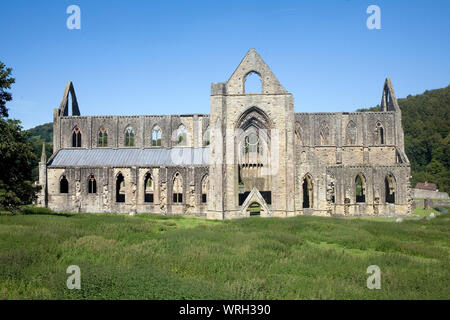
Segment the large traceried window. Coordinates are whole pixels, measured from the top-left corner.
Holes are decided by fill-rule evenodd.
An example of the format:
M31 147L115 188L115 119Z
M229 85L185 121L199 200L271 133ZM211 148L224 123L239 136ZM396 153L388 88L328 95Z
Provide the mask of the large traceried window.
M250 153L259 153L261 148L259 139L258 135L254 132L251 132L250 134L245 137L244 152L245 154Z
M152 146L161 146L162 144L162 133L160 127L157 125L156 124L153 128L152 133Z
M183 201L183 181L181 176L179 172L175 173L173 180L173 203L176 203L181 204Z
M187 132L185 126L182 124L178 127L177 132L177 145L182 146L186 146L187 144Z
M271 130L273 123L264 111L254 105L243 112L236 122L235 126L236 132L234 141L237 152L237 162L236 171L238 186L238 201L239 205L243 204L249 196L251 191L256 188L264 199L267 204L271 204L272 185L271 160Z
M72 147L81 147L81 137L82 139L81 131L79 127L80 126L75 126L72 131Z
M98 133L98 147L107 147L108 145L108 136L107 131L104 126L101 126Z
M244 132L243 140L241 137L241 143L240 148L241 152L239 161L245 166L249 165L254 166L261 167L264 165L268 165L269 159L268 147L267 143L268 139L267 132L263 130L258 130L253 128L249 128L248 132Z
M130 126L128 126L125 131L125 146L128 147L134 147L135 143L135 134L133 128Z

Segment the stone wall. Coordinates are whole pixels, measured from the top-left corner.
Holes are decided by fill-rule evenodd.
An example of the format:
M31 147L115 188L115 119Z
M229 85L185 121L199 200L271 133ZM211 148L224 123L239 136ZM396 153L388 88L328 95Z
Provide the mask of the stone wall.
M427 190L412 188L412 197L415 198L421 198L426 199L424 198L437 199L449 199L449 197L448 193L444 192L440 192Z
M48 208L59 211L82 212L102 212L135 213L149 212L167 214L185 214L201 216L206 216L207 203L202 203L202 179L208 176L208 166L194 166L190 167L153 167L143 168L139 167L113 168L47 168L48 196ZM179 204L173 203L172 189L173 185L172 181L175 173L179 173L183 182L183 201ZM116 202L116 178L119 173L123 175L125 182L125 202ZM154 187L152 203L145 202L144 187L146 173L151 173ZM64 175L68 181L69 187L68 193L60 193L60 180ZM88 185L91 174L96 178L96 193L89 193Z
M295 122L296 134L299 136L300 144L306 146L335 146L339 147L358 146L378 146L383 145L390 146L394 146L398 145L395 124L395 112L360 112L346 113L342 112L340 113L295 113ZM380 143L377 131L377 123L383 127L384 143ZM350 122L355 125L353 132L352 139L348 139L350 130L349 126ZM321 138L321 132L328 132L324 142Z
M139 148L143 148L152 147L152 132L154 127L158 125L161 130L161 147L172 147L178 145L176 134L177 130L180 125L184 125L186 129L187 146L194 147L201 147L205 145L204 137L209 126L209 115L179 115L157 116L144 115L140 116L73 116L57 117L54 121L54 131L58 133L54 135L54 154L59 149L72 147L72 130L77 126L80 128L82 136L81 143L82 148L98 148L98 135L99 131L102 126L106 129L108 136L108 148L121 148L125 147L125 133L127 128L131 126L135 134L134 147Z

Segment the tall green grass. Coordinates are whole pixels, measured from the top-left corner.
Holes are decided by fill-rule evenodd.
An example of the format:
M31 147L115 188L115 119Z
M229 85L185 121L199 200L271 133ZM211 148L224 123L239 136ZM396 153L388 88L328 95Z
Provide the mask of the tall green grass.
M133 217L115 214L76 214L56 215L51 212L36 214L0 215L0 298L7 299L450 299L450 239L450 215L441 215L434 219L411 220L400 223L362 219L299 217L281 219L256 217L229 221L213 221L190 217L171 217L149 214L138 215ZM376 264L382 269L381 290L370 290L366 288L367 266ZM78 265L81 270L81 290L68 290L66 268L70 265Z

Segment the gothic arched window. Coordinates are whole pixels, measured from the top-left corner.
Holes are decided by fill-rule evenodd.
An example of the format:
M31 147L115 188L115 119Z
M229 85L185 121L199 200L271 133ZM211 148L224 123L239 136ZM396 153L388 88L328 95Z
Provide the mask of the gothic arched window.
M129 125L126 129L125 134L125 146L128 147L133 147L135 144L135 134L133 128L130 126Z
M328 145L329 143L329 128L327 123L325 122L324 121L321 125L320 134L320 144L323 145Z
M182 203L183 201L183 181L181 176L179 172L175 173L173 180L173 188L172 186L173 192L173 203Z
M151 175L149 171L145 176L144 181L144 202L154 203L154 191L153 180Z
M204 203L207 203L207 196L209 185L209 179L208 175L205 175L202 180L201 185L201 189L202 201L200 202Z
M295 141L297 145L301 145L303 144L302 135L302 130L301 125L297 122L295 125Z
M262 93L262 83L260 75L256 72L255 71L251 71L245 76L244 81L244 93Z
M204 134L203 139L203 145L206 146L210 145L210 130L208 127Z
M123 176L120 172L116 177L116 202L125 202L125 181Z
M349 122L346 129L346 139L345 141L347 145L352 145L356 144L356 133L357 133L356 129L356 125L353 121L349 121Z
M182 124L178 127L177 132L177 144L180 146L186 146L187 144L187 132L185 126Z
M358 174L355 179L355 186L356 202L363 203L367 200L365 198L366 196L366 180L363 174Z
M313 189L312 178L308 174L304 177L302 185L303 197L303 208L313 208Z
M162 133L160 127L157 125L156 124L153 128L152 133L152 146L161 146L162 144Z
M97 193L97 186L95 177L92 173L92 175L90 175L88 182L88 193Z
M108 136L107 131L104 126L101 126L98 133L98 147L107 147L108 145Z
M385 202L388 203L395 203L395 191L396 185L394 176L392 174L388 174L385 178Z
M376 138L377 144L382 145L386 144L385 143L385 131L383 125L380 123L382 122L377 122L376 127Z
M79 127L80 126L75 126L72 131L72 147L81 147L81 131Z
M67 193L69 192L69 188L68 181L66 177L66 176L63 175L60 179L60 193Z
M334 176L332 175L327 175L328 184L327 189L327 200L331 202L332 203L336 203L336 180Z
M253 132L252 132L245 137L244 153L259 153L260 149L260 143L259 138L257 134Z

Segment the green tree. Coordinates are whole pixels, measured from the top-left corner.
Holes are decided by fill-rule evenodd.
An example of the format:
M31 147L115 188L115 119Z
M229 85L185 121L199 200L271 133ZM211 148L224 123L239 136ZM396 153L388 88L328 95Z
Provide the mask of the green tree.
M6 107L6 102L11 101L12 97L11 93L5 91L5 89L11 89L11 85L15 82L15 79L10 77L12 70L11 68L6 68L6 67L0 60L0 116L4 117L8 117L8 110Z
M29 140L28 132L22 130L19 120L7 119L8 113L6 106L6 102L11 101L12 97L11 93L4 91L10 88L15 79L10 77L11 72L11 68L5 68L4 64L0 62L0 141L0 207L12 211L20 205L30 203L35 199L37 190L32 183L32 177L33 161L36 161L36 157L33 152L31 144Z

